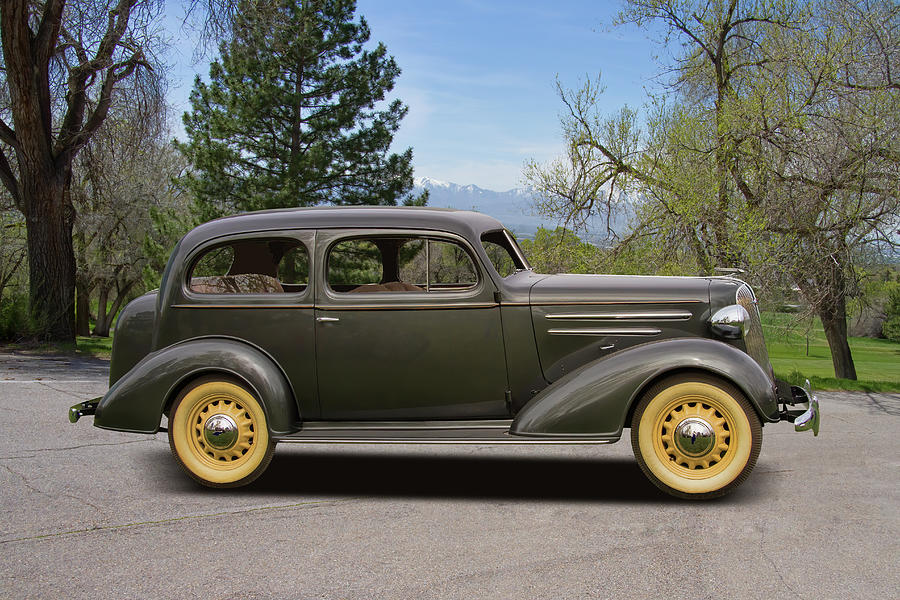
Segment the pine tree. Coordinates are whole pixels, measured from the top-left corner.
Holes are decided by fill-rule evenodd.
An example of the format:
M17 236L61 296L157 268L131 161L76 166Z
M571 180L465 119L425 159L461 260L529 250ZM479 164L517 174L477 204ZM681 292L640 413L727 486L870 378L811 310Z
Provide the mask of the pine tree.
M192 111L183 116L189 141L178 145L193 166L184 181L194 194L203 219L240 211L297 206L360 204L424 204L427 196L412 198L412 148L399 155L388 150L407 109L399 99L380 110L376 107L392 89L401 69L380 42L374 49L364 49L371 33L364 18L355 21L355 0L278 0L268 3L247 2L236 14L231 40L220 45L220 59L211 64L209 85L197 78L191 97Z

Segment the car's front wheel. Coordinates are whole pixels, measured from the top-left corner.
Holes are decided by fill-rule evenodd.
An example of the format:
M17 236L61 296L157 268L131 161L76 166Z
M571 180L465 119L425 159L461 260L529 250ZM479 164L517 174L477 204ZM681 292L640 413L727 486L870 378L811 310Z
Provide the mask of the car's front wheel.
M169 413L168 436L171 449L176 460L193 480L210 487L237 487L251 482L261 474L271 461L275 445L269 435L264 411L259 401L244 387L230 380L211 377L206 377L191 383L179 394Z
M634 453L643 472L657 487L677 497L695 499L721 496L736 487L746 479L755 464L760 451L762 438L761 423L753 408L741 392L729 383L705 374L680 374L658 382L644 394L636 407L632 421L631 437Z

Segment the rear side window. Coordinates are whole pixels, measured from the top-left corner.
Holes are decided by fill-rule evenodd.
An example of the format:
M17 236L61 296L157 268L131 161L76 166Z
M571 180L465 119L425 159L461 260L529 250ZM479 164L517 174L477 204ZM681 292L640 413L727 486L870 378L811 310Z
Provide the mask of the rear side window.
M397 237L379 236L341 241L334 245L329 253L327 261L327 281L330 288L335 291L345 293L396 292L424 292L459 291L476 287L478 280L477 271L470 255L461 245L453 241L426 237Z
M369 239L354 239L340 242L333 247L329 255L327 272L329 286L336 290L345 291L363 285L380 283L383 275L383 263L380 249Z
M234 241L208 249L194 262L188 279L190 291L200 294L234 294L238 295L299 293L307 288L309 276L309 260L307 248L297 240L285 239L253 239Z

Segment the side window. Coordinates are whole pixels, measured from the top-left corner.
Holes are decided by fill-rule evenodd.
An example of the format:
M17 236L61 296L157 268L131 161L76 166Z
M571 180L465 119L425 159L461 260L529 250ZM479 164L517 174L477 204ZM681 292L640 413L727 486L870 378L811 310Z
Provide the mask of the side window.
M477 284L477 276L473 262L467 252L459 245L449 241L429 239L416 239L405 243L400 249L400 272L401 280L413 283L429 291L456 291L471 288Z
M250 240L238 240L214 247L204 252L194 263L188 279L191 292L201 294L266 294L299 293L307 288L309 276L309 260L307 248L297 240L281 239L254 239Z
M516 268L512 258L506 248L493 242L483 241L482 244L488 256L498 273L502 277L506 277L514 273Z
M340 242L331 249L328 259L327 272L327 280L330 287L336 291L347 292L364 285L373 285L381 283L383 272L382 256L379 249L371 240L363 239L354 239Z
M195 278L207 278L226 274L232 263L234 258L234 251L233 247L229 245L216 247L204 253L195 264L191 276L192 286Z
M464 290L474 287L478 280L474 263L463 247L451 241L421 237L389 237L385 236L347 240L336 243L330 250L327 261L327 283L332 290L345 293L395 292L431 292Z
M483 248L500 276L504 278L515 273L516 271L529 269L529 265L523 262L521 251L517 254L513 246L515 243L511 236L504 231L494 231L483 234L481 238Z
M309 278L309 257L305 246L300 244L292 246L286 248L278 264L277 273L277 278L286 292L293 293L299 292L304 290L308 284Z

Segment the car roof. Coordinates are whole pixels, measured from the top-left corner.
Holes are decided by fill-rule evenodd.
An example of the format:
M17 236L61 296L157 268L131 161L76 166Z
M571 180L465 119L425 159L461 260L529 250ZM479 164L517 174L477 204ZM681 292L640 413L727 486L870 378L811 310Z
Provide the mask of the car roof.
M221 218L200 225L186 235L182 243L187 249L211 238L243 232L295 229L354 228L386 228L429 229L456 233L476 243L482 232L504 228L502 222L479 212L433 207L378 206L323 206L319 207L279 209L250 212Z

